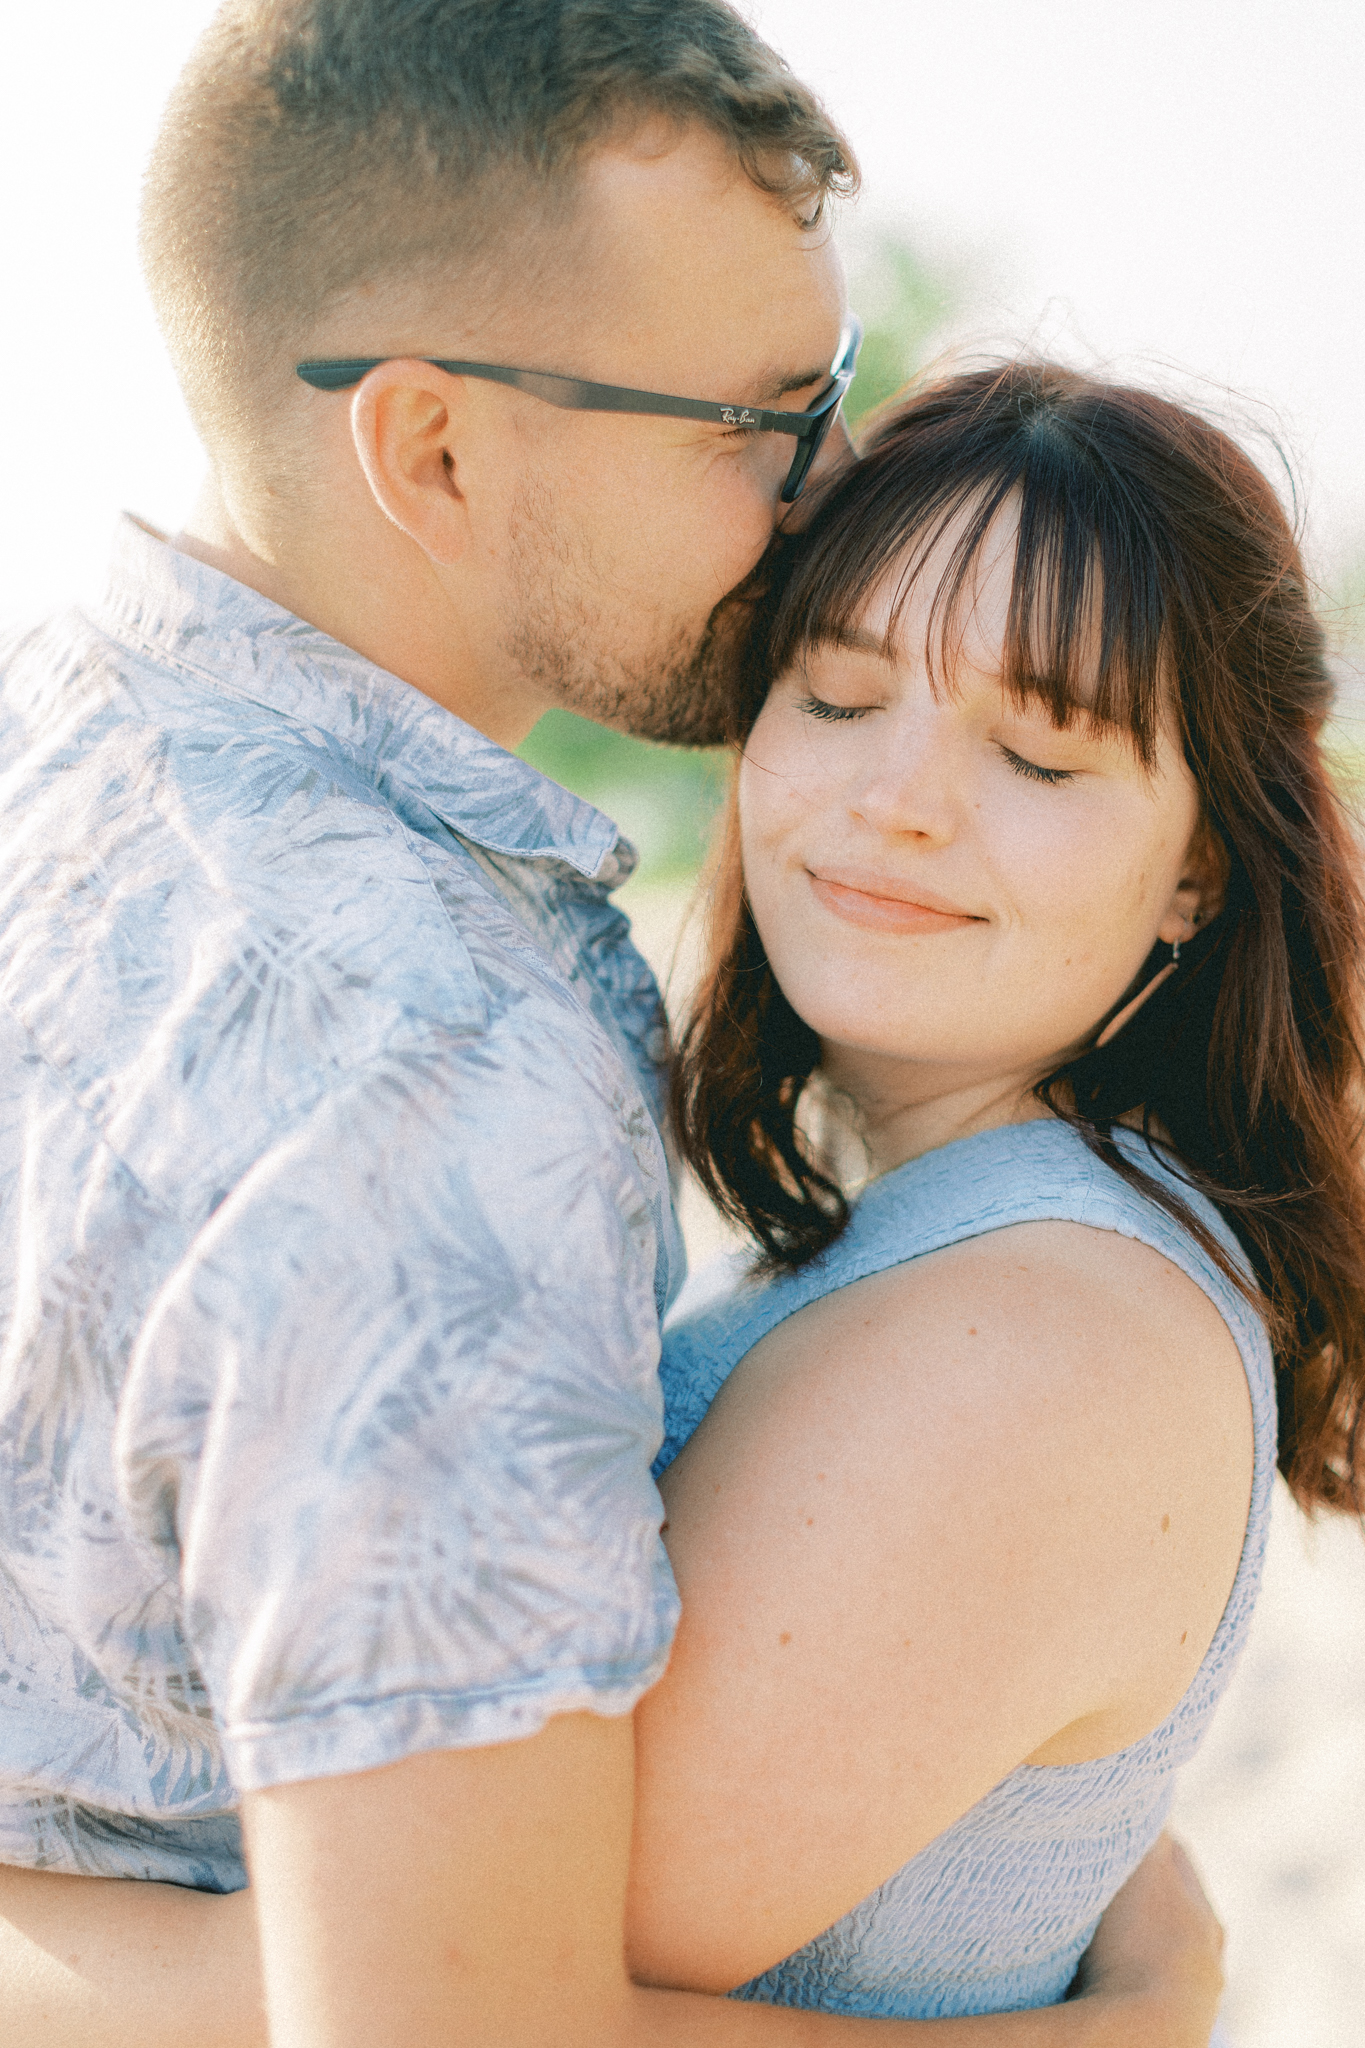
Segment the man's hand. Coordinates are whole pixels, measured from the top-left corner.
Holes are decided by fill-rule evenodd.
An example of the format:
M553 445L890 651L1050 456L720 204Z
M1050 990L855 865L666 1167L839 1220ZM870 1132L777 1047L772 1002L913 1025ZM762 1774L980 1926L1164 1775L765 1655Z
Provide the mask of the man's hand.
M1207 2048L1223 1987L1223 1932L1186 1852L1171 1836L1164 1834L1111 1903L1081 1964L1074 1997L1132 2004L1133 2012L1148 2011L1148 2033L1133 2035L1135 2042L1149 2038L1168 2048Z

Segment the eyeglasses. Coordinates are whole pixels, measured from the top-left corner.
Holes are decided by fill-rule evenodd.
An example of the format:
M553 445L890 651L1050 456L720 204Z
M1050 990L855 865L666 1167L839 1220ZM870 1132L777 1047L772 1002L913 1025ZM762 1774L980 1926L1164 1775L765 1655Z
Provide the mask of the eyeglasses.
M797 447L779 497L784 504L797 500L854 376L862 334L861 324L852 317L841 333L838 351L831 367L831 383L803 413L722 404L604 384L548 373L463 360L423 359L447 373L507 384L562 409L687 418L760 433L778 433L795 437ZM296 374L312 387L330 392L351 388L387 358L309 360L296 365Z

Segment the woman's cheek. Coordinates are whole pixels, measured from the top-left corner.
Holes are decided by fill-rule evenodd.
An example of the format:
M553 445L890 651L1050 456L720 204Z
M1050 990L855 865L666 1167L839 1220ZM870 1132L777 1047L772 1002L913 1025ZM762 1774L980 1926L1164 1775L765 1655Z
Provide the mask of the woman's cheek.
M1105 955L1114 949L1127 914L1126 862L1115 820L1093 803L1038 802L1038 797L1067 799L1076 793L1064 786L1054 789L1022 785L1016 776L1013 788L993 790L980 812L987 840L986 866L998 879L1003 933L1011 935L1011 962L1035 1002L1043 996L1052 977L1061 973L1073 990L1083 978L1105 978Z
M802 731L761 734L757 729L740 766L739 799L742 846L747 865L751 852L774 855L779 846L794 845L798 839L810 843L835 793L835 783L826 766L815 757Z
M1161 915L1142 838L1123 833L1121 820L1110 818L1094 831L1087 832L1055 873L1051 888L1055 911L1048 953L1061 985L1071 992L1072 1023L1083 1030L1097 1021L1126 992L1150 952Z

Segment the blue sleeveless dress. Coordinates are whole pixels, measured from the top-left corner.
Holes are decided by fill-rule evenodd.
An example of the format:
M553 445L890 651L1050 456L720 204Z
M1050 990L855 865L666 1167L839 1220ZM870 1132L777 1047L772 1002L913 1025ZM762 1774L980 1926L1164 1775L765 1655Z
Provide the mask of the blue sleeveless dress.
M667 1431L656 1470L676 1458L732 1369L763 1335L803 1306L851 1282L938 1249L1019 1223L1062 1219L1118 1233L1153 1247L1196 1282L1218 1308L1238 1346L1247 1374L1254 1420L1255 1464L1248 1524L1236 1580L1210 1648L1185 1696L1153 1734L1101 1760L1062 1766L1021 1766L834 1926L734 1994L739 1998L867 2016L934 2018L1038 2007L1061 2000L1106 1905L1158 1836L1167 1818L1177 1769L1196 1749L1245 1639L1262 1571L1276 1454L1273 1364L1263 1323L1183 1227L1127 1185L1060 1122L1039 1121L987 1131L919 1157L872 1184L857 1201L846 1233L810 1266L768 1282L740 1281L721 1297L689 1310L686 1291L666 1332L662 1365ZM1246 1260L1221 1217L1173 1176L1135 1135L1118 1140L1132 1158L1180 1193L1246 1271Z

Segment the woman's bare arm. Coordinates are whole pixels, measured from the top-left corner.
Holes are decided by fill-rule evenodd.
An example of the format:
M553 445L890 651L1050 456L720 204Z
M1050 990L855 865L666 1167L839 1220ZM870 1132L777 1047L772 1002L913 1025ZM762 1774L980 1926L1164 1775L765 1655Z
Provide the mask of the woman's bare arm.
M1003 1230L837 1290L777 1327L743 1360L663 1483L683 1615L668 1673L637 1710L639 1764L632 1880L633 1963L651 1978L715 1991L757 1975L832 1925L1020 1765L1077 1762L1110 1754L1156 1727L1190 1685L1225 1605L1241 1552L1252 1474L1252 1427L1245 1375L1233 1339L1205 1294L1148 1246L1073 1224L1036 1224Z

